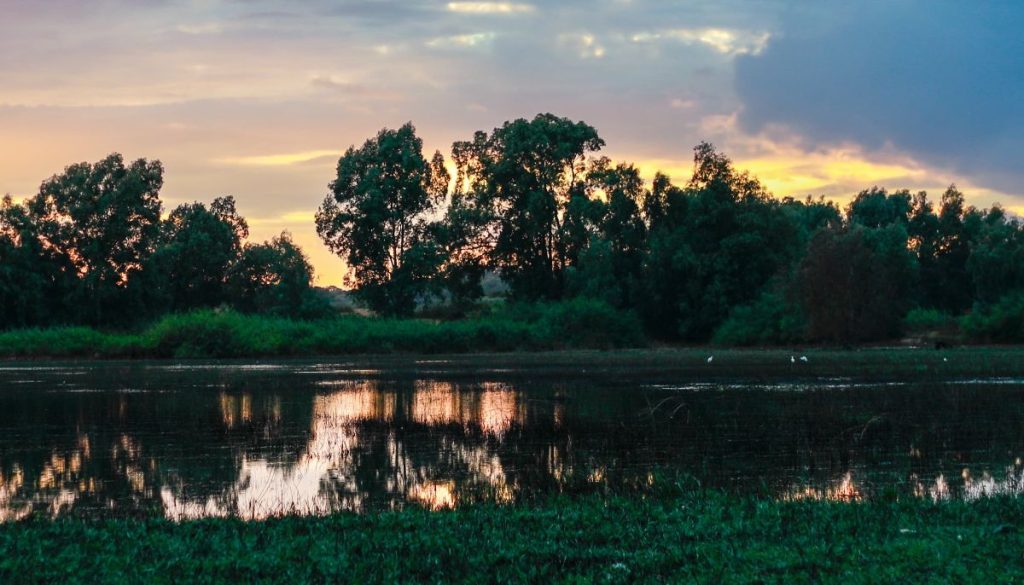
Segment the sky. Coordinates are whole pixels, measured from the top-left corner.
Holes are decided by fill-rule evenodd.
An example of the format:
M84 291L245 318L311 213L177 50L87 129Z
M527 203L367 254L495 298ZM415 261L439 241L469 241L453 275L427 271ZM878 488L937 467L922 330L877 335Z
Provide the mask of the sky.
M341 285L346 266L317 239L312 219L345 148L362 143L381 129L413 121L428 151L449 154L451 143L517 118L548 112L593 124L607 144L601 154L637 164L649 179L659 169L681 183L689 178L693 145L706 139L758 177L778 196L824 195L842 203L867 187L926 189L935 197L954 182L981 208L997 202L1020 214L1024 207L1024 2L765 0L529 0L506 2L400 0L0 0L0 195L33 196L43 180L75 162L95 162L111 152L163 161L165 211L180 203L234 195L256 241L290 230L315 265L318 285Z

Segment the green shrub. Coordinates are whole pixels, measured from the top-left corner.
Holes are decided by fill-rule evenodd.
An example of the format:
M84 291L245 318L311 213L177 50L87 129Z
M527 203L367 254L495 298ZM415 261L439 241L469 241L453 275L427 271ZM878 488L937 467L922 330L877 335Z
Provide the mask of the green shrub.
M948 331L957 329L957 319L948 313L935 309L916 308L909 311L904 318L904 330L909 333L916 334L937 331Z
M364 317L349 315L309 321L262 315L247 315L228 310L204 310L166 316L139 335L119 335L100 332L86 328L12 331L0 335L0 355L104 356L109 357L149 356L183 358L218 358L295 355L409 352L426 353L532 350L559 348L599 348L639 346L644 344L643 332L635 314L618 311L599 301L579 299L568 302L508 305L465 320L449 321Z
M806 319L797 306L787 301L782 293L769 289L756 299L753 303L736 307L730 312L729 316L715 332L712 340L714 344L728 346L773 345L798 343L805 340L806 326Z
M1019 342L1024 340L1024 291L1017 291L1003 297L993 305L976 310L961 320L961 329L967 338L977 341L998 342Z
M631 312L620 311L601 301L585 298L578 298L565 302L537 305L536 328L541 337L538 341L544 346L604 348L642 345L644 339L642 327L639 318Z
M137 336L113 333L104 333L85 327L60 327L49 329L29 329L0 332L0 356L78 357L89 357L97 355L115 357L128 357L145 353Z

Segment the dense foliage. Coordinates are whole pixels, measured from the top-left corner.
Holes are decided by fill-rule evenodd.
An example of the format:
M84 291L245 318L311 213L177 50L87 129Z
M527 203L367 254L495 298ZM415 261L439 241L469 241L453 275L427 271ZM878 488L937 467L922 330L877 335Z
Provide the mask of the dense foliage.
M245 243L249 226L237 212L233 197L218 197L208 206L201 203L182 203L162 219L159 192L164 180L160 162L141 159L127 165L117 153L94 164L78 163L42 183L38 194L17 205L9 196L0 203L0 320L1 328L82 324L109 327L123 327L171 312L230 305L241 311L303 316L325 310L311 288L312 266L286 233L265 244Z
M598 156L605 143L593 126L543 113L530 120L520 118L451 146L452 178L440 151L428 159L412 124L385 130L341 156L328 195L316 214L316 229L327 246L346 260L354 296L379 316L407 317L426 310L449 317L478 312L483 282L501 281L512 303L588 299L640 317L646 334L663 340L748 345L812 342L851 344L928 333L928 327L989 341L1024 340L1015 318L1024 290L1024 225L999 207L983 210L966 205L964 195L951 185L935 203L925 194L872 187L856 195L844 210L822 198L774 198L757 179L736 169L730 159L705 142L694 148L692 177L679 186L659 172L648 185L634 165ZM116 154L94 164L74 164L43 183L38 194L19 204L6 197L0 209L0 328L77 325L123 328L168 314L215 307L306 319L325 315L327 305L311 286L312 267L287 234L262 244L247 243L248 228L231 197L181 205L162 218L159 194L164 175L160 162L140 160L127 164Z
M286 517L254 522L227 519L175 522L161 519L111 520L66 519L0 524L0 579L4 582L175 583L184 581L214 583L384 583L407 582L444 583L758 583L762 582L855 583L900 582L1017 582L1023 579L1024 499L994 498L972 502L919 500L858 502L809 500L781 502L739 498L718 493L666 489L642 496L574 496L515 506L477 505L443 512L413 509L363 515L341 514L317 518Z
M1024 288L1024 228L998 207L983 211L966 205L963 194L951 186L934 205L926 194L871 188L859 193L844 211L823 199L774 198L757 179L735 169L730 159L705 142L695 147L692 177L681 187L660 173L646 186L635 166L595 155L605 145L594 127L543 113L531 120L519 119L452 145L452 156L457 175L445 202L423 156L411 125L396 132L405 137L404 160L415 168L388 184L394 193L375 187L373 194L406 211L403 220L421 226L414 230L422 279L397 273L384 279L355 277L353 283L375 310L399 315L412 313L415 302L439 297L458 304L479 295L479 277L486 269L500 275L510 286L513 300L593 298L642 315L647 332L662 339L733 344L764 344L815 341L845 344L893 338L904 333L904 318L910 310L935 312L953 321L972 311L984 311ZM340 211L335 202L352 198L338 193L337 185L376 184L383 169L394 169L393 154L378 151L395 132L386 130L359 151L351 150L340 160L338 178L318 220L323 227L374 220L371 212ZM341 241L322 227L326 243L352 260L385 252L377 232ZM401 305L373 297L382 285L401 292ZM430 201L431 215L405 201L415 191L414 201ZM987 338L1005 340L1024 337L989 334L974 326L968 330ZM440 153L430 165L443 169Z

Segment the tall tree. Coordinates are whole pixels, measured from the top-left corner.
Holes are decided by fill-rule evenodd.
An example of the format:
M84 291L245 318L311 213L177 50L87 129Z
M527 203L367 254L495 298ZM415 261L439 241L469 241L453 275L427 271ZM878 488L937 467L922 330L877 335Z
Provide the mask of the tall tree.
M32 223L24 206L15 204L10 196L5 196L0 203L0 329L50 324L64 319L60 305L63 294L72 282L69 277L73 277L48 251L41 246Z
M246 244L238 261L232 265L228 277L232 300L236 308L244 312L265 313L299 317L320 317L327 309L325 302L312 290L313 269L308 259L293 241L289 233L285 232L263 244Z
M166 304L165 310L180 311L194 308L215 306L229 301L226 288L228 271L240 256L244 240L248 237L248 224L237 212L234 197L217 197L209 207L201 203L188 203L177 206L162 223L160 245L146 263L147 276L144 280L149 290L151 300L161 297Z
M506 123L489 134L477 132L472 141L456 142L453 146L453 155L459 174L456 190L460 197L473 200L472 207L487 210L491 226L487 228L494 237L489 256L490 263L510 284L516 296L526 298L559 298L564 293L564 270L575 262L575 249L567 244L563 227L565 212L573 195L584 190L587 155L600 149L605 144L592 126L549 114L539 114L531 120L519 119Z
M912 197L909 191L903 190L890 194L883 188L873 187L859 193L850 203L847 208L847 216L849 222L872 228L882 227L894 224L899 224L905 227L908 223L912 207Z
M986 212L969 214L964 221L965 229L974 245L966 265L974 290L973 297L980 306L992 304L1011 292L1024 290L1024 226L1017 220L1010 219L1001 207L995 206Z
M71 306L76 307L77 317L85 322L104 323L124 318L118 309L131 274L140 270L143 260L152 252L158 236L161 207L159 192L163 182L163 168L160 162L139 159L126 166L121 155L115 153L94 164L80 163L67 167L64 172L45 181L36 196L28 200L26 206L41 244L73 268L77 276L77 284L72 292Z
M425 292L441 261L431 234L430 224L446 194L450 178L444 166L443 158L439 152L429 162L422 154L422 143L410 122L396 130L384 129L358 149L350 147L338 161L336 178L330 185L330 192L316 213L316 226L319 235L331 250L345 258L356 293L376 311L391 314L409 314L414 310L417 298Z
M681 337L693 341L705 341L724 320L733 306L751 302L774 276L790 265L797 250L798 230L757 180L734 169L730 160L706 142L694 148L694 172L686 189L678 189L656 180L647 209L651 230L645 277L649 301L641 307L649 326L663 336Z
M636 166L623 163L613 166L608 158L594 160L587 174L587 192L572 196L563 226L568 245L573 247L571 254L578 259L569 284L575 293L602 299L615 306L631 307L639 302L643 262L647 241L647 228L640 209L645 197L643 181Z
M807 254L800 265L798 283L803 308L809 322L809 334L812 339L843 343L861 342L888 338L898 334L901 321L908 307L914 269L913 258L907 248L907 236L901 225L893 224L879 228L867 228L856 224L852 227L835 227L819 231L812 240Z

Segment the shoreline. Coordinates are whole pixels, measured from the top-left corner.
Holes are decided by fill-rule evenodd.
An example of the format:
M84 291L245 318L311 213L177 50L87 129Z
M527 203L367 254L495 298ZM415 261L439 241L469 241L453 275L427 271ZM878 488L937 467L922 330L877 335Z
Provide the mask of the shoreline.
M752 348L734 349L706 346L664 347L649 348L532 350L495 352L491 351L447 353L410 352L232 356L228 358L121 357L11 356L0 358L0 368L36 364L70 364L98 366L188 365L229 367L246 364L313 365L346 365L365 378L385 375L466 376L498 373L501 377L596 376L611 375L624 377L658 374L686 380L725 380L766 381L777 380L954 381L973 378L990 379L1024 377L1024 346L967 346L938 350L918 348L865 347L850 349L812 348Z

